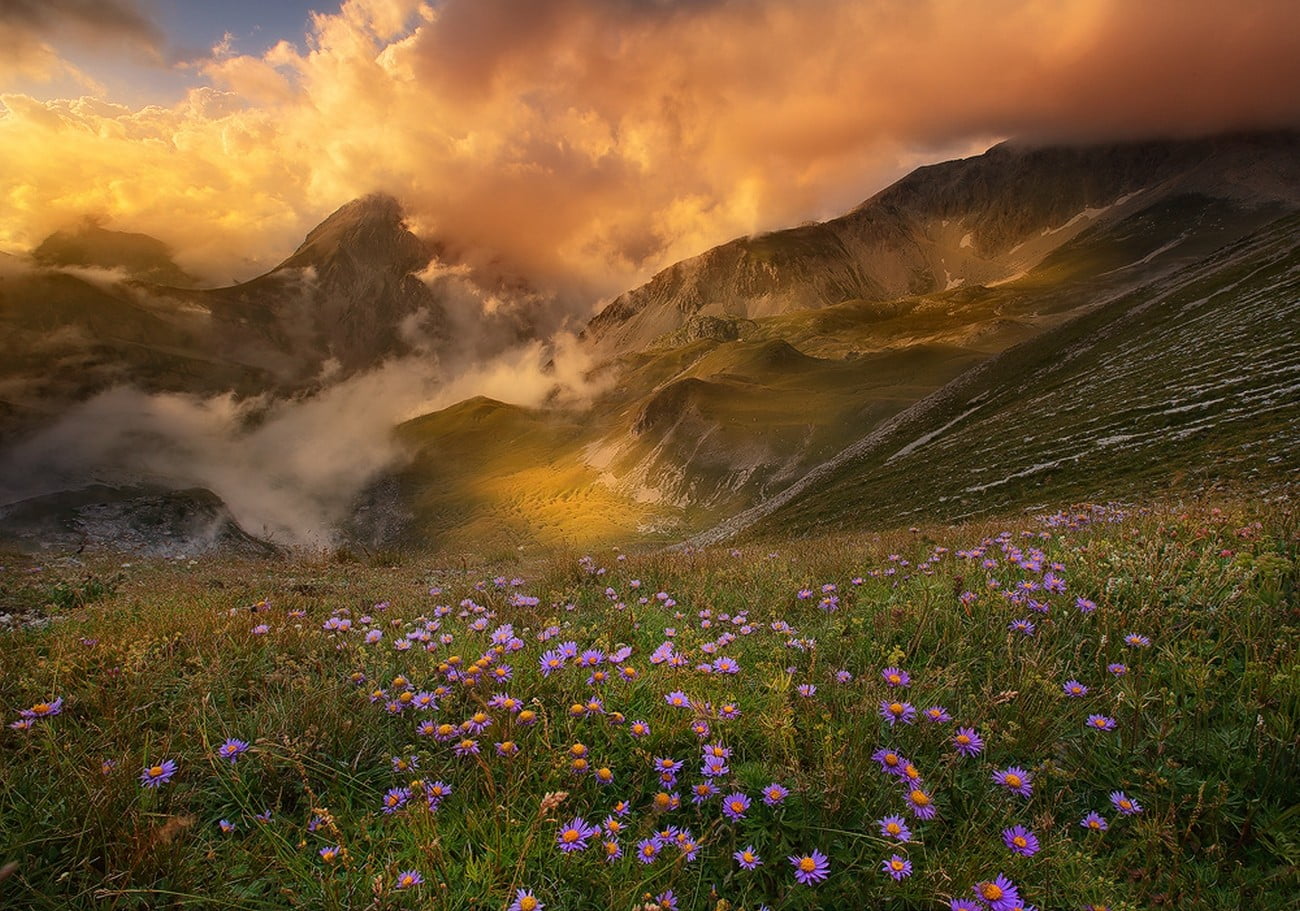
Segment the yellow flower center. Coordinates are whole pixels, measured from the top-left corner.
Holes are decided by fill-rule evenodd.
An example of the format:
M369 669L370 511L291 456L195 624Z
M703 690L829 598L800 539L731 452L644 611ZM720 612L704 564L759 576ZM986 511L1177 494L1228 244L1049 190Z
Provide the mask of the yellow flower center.
M744 809L744 805L739 801L732 801L730 804L730 808L735 812L742 812Z
M886 826L887 833L891 835L897 835L901 833L901 828L896 822L889 822Z
M751 863L755 860L755 855L749 851L743 851L742 856L743 860L747 863Z
M538 900L531 896L526 896L519 900L520 911L535 911L538 907Z
M1021 786L1022 782L1021 778L1017 775L1013 774L1007 774L1005 777L1006 784L1012 787L1017 787Z
M961 734L956 737L956 742L960 744L965 745L970 743L971 739L968 735Z
M482 724L487 720L488 716L484 712L479 712L472 715L472 720L477 724Z
M929 805L931 801L927 794L917 788L910 793L910 798L913 804L923 807Z
M1013 844L1020 848L1026 848L1028 843L1027 839L1023 836L1016 835L1013 839Z
M890 863L891 868L896 871L901 871L904 867L904 862L900 860L891 860Z
M799 868L802 872L809 873L814 872L816 868L816 861L810 856L805 856L799 860Z
M892 714L899 715L903 713L904 709L902 703L895 702L889 705L889 710Z
M981 886L980 893L985 900L992 901L1000 900L1003 896L1003 889L994 883L986 883Z
M1127 800L1121 800L1120 803L1121 808L1125 809L1129 809L1132 805L1131 801Z
M42 702L33 706L32 711L37 714L42 714L48 712L50 709L50 704Z
M159 766L155 765L149 769L149 773L150 777L160 777L164 772L163 766Z
M654 844L647 844L642 848L642 852L644 856L651 857L655 855L656 851Z
M562 834L562 840L567 843L572 843L578 840L581 834L574 828L566 829Z
M892 674L888 676L888 681L892 684L897 685L901 683L901 677L896 674Z

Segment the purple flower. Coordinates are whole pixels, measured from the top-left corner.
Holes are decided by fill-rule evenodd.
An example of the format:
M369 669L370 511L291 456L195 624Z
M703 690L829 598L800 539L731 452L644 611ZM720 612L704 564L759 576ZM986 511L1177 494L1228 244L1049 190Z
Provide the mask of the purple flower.
M396 880L395 889L402 890L416 887L424 882L423 878L419 872L415 870L407 870L399 873Z
M927 820L933 818L937 811L932 798L926 791L920 788L912 788L907 795L908 804L913 813L918 819Z
M1091 714L1087 720L1087 727L1103 731L1111 731L1115 729L1116 725L1115 719L1099 714Z
M725 797L722 802L724 815L733 820L743 819L751 803L750 799L743 793L735 792Z
M894 853L890 858L882 862L882 871L890 875L896 882L911 875L912 871L912 865L910 861Z
M763 803L768 806L776 806L782 803L789 796L789 791L779 783L774 782L763 788Z
M1020 900L1016 886L1002 874L998 874L994 880L977 883L973 888L976 896L988 904L992 911L1014 911Z
M1014 766L1007 769L995 771L992 776L994 782L1023 797L1029 797L1032 793L1032 774L1022 768Z
M1128 668L1125 664L1119 663L1112 663L1107 666L1107 670L1115 676L1125 676L1128 672Z
M1126 635L1124 641L1126 645L1135 648L1146 648L1150 646L1151 640L1146 636L1134 633Z
M733 853L733 857L741 868L747 870L752 870L763 863L761 858L755 853L752 844Z
M561 826L557 833L557 843L560 850L568 853L585 850L588 846L588 840L601 832L598 827L590 826L581 816L575 816L568 824Z
M391 814L396 812L402 808L409 800L411 796L411 791L407 788L398 787L389 789L386 793L383 799L382 809L385 814Z
M984 742L974 728L958 728L952 741L958 752L964 756L971 757L978 755L983 751Z
M912 835L903 817L896 815L890 815L877 821L879 826L882 837L888 838L900 842L906 842L910 840Z
M1063 685L1063 690L1066 695L1073 697L1081 697L1087 695L1089 688L1085 685L1074 679L1066 681Z
M795 878L798 883L808 885L815 884L823 881L828 877L830 869L827 856L815 849L808 854L788 857L789 861L795 869Z
M1097 609L1096 603L1089 599L1082 597L1077 597L1075 603L1076 608L1082 613L1087 614L1091 613Z
M249 744L244 741L232 738L226 740L217 752L220 757L226 759L233 765L241 755L249 749Z
M54 716L60 714L63 706L63 698L59 697L50 701L37 703L29 709L19 711L20 716L25 719L35 719Z
M1112 805L1123 815L1136 815L1143 812L1141 805L1121 791L1111 792L1110 798Z
M880 702L879 714L892 725L899 721L910 725L916 717L916 708L908 702L900 702L884 700Z
M1026 857L1031 856L1039 851L1039 841L1033 833L1022 826L1016 825L1003 831L1003 841L1012 852Z
M637 858L643 864L652 864L658 857L662 849L662 844L657 837L643 839L637 843Z
M145 767L141 774L141 784L145 787L157 788L171 779L175 774L178 768L175 761L168 759L159 764Z
M806 698L810 698L815 694L817 689L816 685L808 683L801 684L796 688L799 695Z
M1108 823L1105 818L1095 811L1090 811L1080 822L1080 826L1092 832L1102 832L1108 829Z
M894 667L887 667L881 671L882 678L887 685L891 687L901 687L910 685L910 675L904 670Z
M951 715L944 706L935 705L928 708L923 713L927 720L933 723L945 723L951 720Z
M507 911L542 911L545 907L544 903L537 899L531 890L521 888L517 890L514 901L508 906Z
M907 762L906 758L896 751L891 749L880 749L873 754L872 758L880 764L882 771L892 774L897 774L902 767Z
M332 862L338 858L341 852L341 847L337 845L321 847L318 852L322 859L328 862Z

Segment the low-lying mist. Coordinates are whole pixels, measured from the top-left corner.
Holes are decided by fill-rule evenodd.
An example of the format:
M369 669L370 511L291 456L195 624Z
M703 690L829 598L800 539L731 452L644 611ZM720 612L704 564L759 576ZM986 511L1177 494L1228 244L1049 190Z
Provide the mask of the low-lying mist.
M373 370L329 383L314 393L286 399L259 397L239 399L230 394L205 397L181 393L148 393L129 385L116 386L72 407L50 425L0 456L0 500L2 504L97 483L112 485L154 484L176 489L203 487L221 496L242 528L253 535L293 548L322 549L337 543L337 527L364 488L384 473L400 468L409 457L392 432L399 423L478 394L529 407L548 403L579 407L599 390L585 378L592 364L572 333L560 332L547 339L520 343L483 360L450 359L426 352L386 361Z

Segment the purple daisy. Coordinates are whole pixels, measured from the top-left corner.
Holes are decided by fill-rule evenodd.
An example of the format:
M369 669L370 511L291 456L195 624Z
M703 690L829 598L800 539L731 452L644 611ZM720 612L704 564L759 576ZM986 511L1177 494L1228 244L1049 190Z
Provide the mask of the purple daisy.
M1085 685L1074 679L1066 681L1063 685L1063 690L1066 695L1073 697L1081 697L1087 695L1089 688Z
M819 883L823 881L828 877L830 870L828 857L815 849L808 854L788 857L789 861L795 869L795 878L798 883L808 885Z
M588 840L601 832L598 827L590 826L581 816L575 816L572 820L557 831L557 844L561 851L568 853L585 850L588 846Z
M542 911L545 907L544 903L537 899L531 890L521 888L517 890L514 901L508 906L507 911Z
M1013 793L1023 797L1030 797L1032 793L1032 774L1020 767L1014 766L1007 769L995 771L992 776L994 782L1006 788Z
M1080 826L1092 832L1104 832L1109 828L1107 820L1095 811L1090 811L1080 822Z
M752 802L744 793L736 792L725 797L722 802L723 814L733 820L743 819Z
M927 820L935 816L937 811L931 795L921 788L912 788L907 795L907 801L912 812L918 819Z
M249 743L240 740L232 738L226 740L217 751L218 756L227 760L233 765L243 753L249 749Z
M1115 719L1099 714L1090 714L1087 720L1087 726L1090 728L1103 731L1111 731L1115 729L1116 725Z
M900 721L906 724L911 724L916 716L916 710L912 703L883 700L880 703L879 714L892 725Z
M910 861L894 853L890 858L882 862L882 870L891 876L895 881L899 881L911 875L912 871L912 865Z
M178 767L175 761L168 759L159 764L144 767L140 777L142 786L156 789L166 782L170 781L177 771Z
M973 888L976 896L989 905L992 911L1013 911L1020 902L1017 887L1001 873L994 880L977 883Z
M733 857L741 868L747 870L752 870L761 865L762 861L760 857L755 852L752 845L747 846L735 852Z
M927 708L923 713L927 720L933 723L945 723L951 720L951 716L946 707L937 705Z
M643 839L637 843L637 858L643 864L652 864L658 857L662 850L663 845L657 837Z
M399 890L409 889L418 886L424 882L422 875L416 870L407 870L399 873L396 877L395 888Z
M1111 792L1110 799L1112 804L1122 815L1136 815L1143 812L1141 805L1121 791Z
M910 676L907 671L892 666L886 668L881 671L881 677L888 686L893 687L902 687L910 685Z
M774 782L763 788L763 803L768 806L776 806L782 803L788 796L790 792L785 787L778 783Z
M974 728L958 728L952 741L958 752L964 756L971 757L978 755L983 751L984 742Z
M1012 852L1026 857L1031 856L1038 852L1040 848L1039 840L1032 832L1019 824L1003 831L1002 835L1004 843Z
M903 817L896 815L890 815L877 821L880 828L881 836L900 842L906 842L911 840L912 834Z

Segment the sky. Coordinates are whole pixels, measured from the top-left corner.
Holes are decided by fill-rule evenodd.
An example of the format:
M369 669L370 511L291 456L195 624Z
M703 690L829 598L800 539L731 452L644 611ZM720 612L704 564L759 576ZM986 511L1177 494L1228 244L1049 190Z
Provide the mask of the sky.
M119 230L143 231L170 243L181 265L215 284L250 278L286 257L314 225L349 199L378 190L400 198L416 231L442 239L452 255L503 266L590 309L671 263L733 237L841 214L917 165L979 153L998 140L1094 141L1300 124L1300 4L1292 0L442 0L354 0L310 3L237 0L0 0L0 252L29 251L52 231L91 214Z

